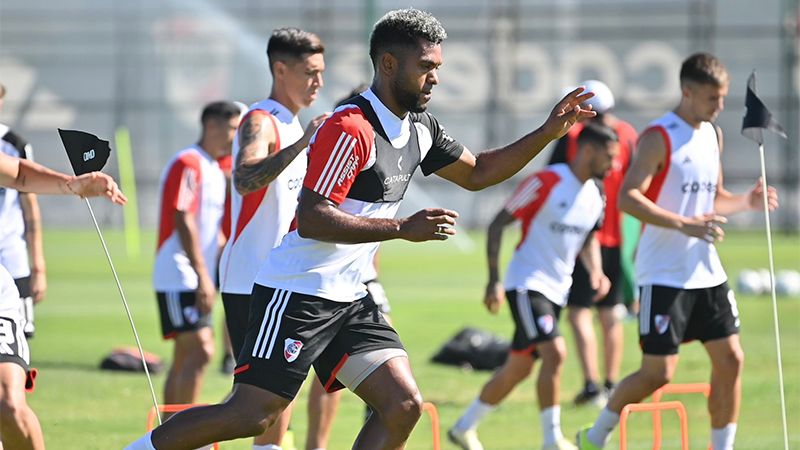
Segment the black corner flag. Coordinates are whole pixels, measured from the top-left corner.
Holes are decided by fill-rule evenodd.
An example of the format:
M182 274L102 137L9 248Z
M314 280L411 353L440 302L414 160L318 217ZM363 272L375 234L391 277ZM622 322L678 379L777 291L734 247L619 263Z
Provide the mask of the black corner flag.
M756 73L754 70L748 80L748 84L746 93L744 114L742 128L742 134L746 137L757 142L759 145L763 145L763 141L762 128L769 130L785 138L787 137L781 126L758 97L756 83Z
M62 141L75 174L80 175L94 171L100 171L106 163L110 155L111 149L108 141L103 140L92 134L75 130L66 130L58 129Z

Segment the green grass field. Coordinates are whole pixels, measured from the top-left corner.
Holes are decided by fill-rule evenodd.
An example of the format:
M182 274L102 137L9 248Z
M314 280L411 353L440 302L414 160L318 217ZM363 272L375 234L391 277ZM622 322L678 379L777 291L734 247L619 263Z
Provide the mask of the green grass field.
M48 297L36 310L36 337L31 342L33 364L40 372L36 392L27 398L41 420L48 448L63 450L120 449L144 433L147 413L152 404L145 376L99 371L99 362L113 347L134 345L133 337L112 277L96 235L91 231L46 231L45 238L49 285ZM475 233L475 251L464 252L451 242L416 244L392 241L383 246L381 278L392 303L395 324L407 347L418 384L425 399L436 404L441 416L443 434L473 399L490 374L431 364L429 360L442 343L468 324L511 337L512 323L507 309L495 317L485 311L481 302L486 275L482 235ZM770 297L738 297L742 340L746 354L742 404L737 443L738 450L783 448L776 354ZM155 299L150 283L152 234L145 236L145 256L136 262L125 258L123 235L108 231L106 236L145 349L170 360L171 344L161 341ZM540 449L541 439L533 379L526 380L478 430L486 449ZM788 418L791 448L800 448L800 298L779 299ZM742 269L768 266L764 234L729 233L725 242L718 247L731 278ZM583 386L567 323L561 322L571 352L562 379L562 428L567 437L595 418L598 411L590 407L575 410L568 403ZM329 449L349 449L363 418L363 406L355 396L345 392ZM691 449L707 449L710 434L708 414L701 394L680 396L689 413ZM696 382L709 380L709 364L702 345L695 343L683 346L675 382ZM800 237L775 236L776 269L800 268ZM231 378L219 373L219 356L206 378L201 402L218 402L230 391ZM650 416L640 413L631 417L629 448L652 449ZM639 366L636 323L625 323L626 346L622 374L627 374ZM432 449L430 422L424 416L411 438L409 449ZM678 420L664 413L664 448L679 448ZM305 395L301 392L293 425L300 448L305 443ZM222 444L221 449L250 449L249 440ZM165 374L153 377L158 396L162 397ZM516 237L507 236L504 256L507 260ZM222 308L218 301L217 322L221 322ZM442 448L455 449L444 437ZM618 446L618 432L609 448Z

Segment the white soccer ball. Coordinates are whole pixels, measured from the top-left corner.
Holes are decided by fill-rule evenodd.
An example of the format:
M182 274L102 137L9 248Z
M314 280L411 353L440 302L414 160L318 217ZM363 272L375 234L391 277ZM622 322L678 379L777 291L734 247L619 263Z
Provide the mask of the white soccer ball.
M737 292L744 295L760 295L763 291L762 279L759 274L759 273L754 270L748 269L744 269L739 274L737 282Z
M778 272L776 279L776 291L778 295L785 296L797 296L800 292L800 273L793 270L783 270Z

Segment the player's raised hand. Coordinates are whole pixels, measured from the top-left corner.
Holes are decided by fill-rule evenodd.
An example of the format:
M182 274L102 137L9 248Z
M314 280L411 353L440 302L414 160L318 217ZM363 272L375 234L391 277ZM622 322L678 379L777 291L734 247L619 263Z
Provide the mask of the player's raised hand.
M71 191L82 198L104 196L109 198L113 202L123 206L128 200L120 190L116 182L109 175L96 171L74 177L66 182Z
M725 234L718 224L726 224L728 219L713 212L711 213L691 218L684 218L679 230L687 235L705 240L709 242L722 241Z
M305 130L304 134L300 141L304 147L309 145L311 139L316 132L319 127L331 114L331 112L326 112L311 120L307 126Z
M487 284L484 300L484 304L491 314L496 314L501 309L505 302L505 291L501 282L497 281L498 282L491 282Z
M422 242L432 240L446 240L450 236L456 234L456 230L452 228L456 223L455 219L459 216L457 212L441 208L430 208L419 211L411 216L401 219L400 232L401 238L412 242Z
M554 140L564 136L577 121L586 118L595 116L596 112L592 111L590 106L586 110L579 105L596 95L592 92L584 92L586 88L584 86L580 86L566 95L554 108L546 121L541 127L545 134L547 136Z
M750 189L747 194L748 207L752 210L759 211L763 211L764 207L763 194L763 179L760 177L755 186ZM767 186L767 199L769 211L773 211L778 208L778 197L776 189L771 186Z

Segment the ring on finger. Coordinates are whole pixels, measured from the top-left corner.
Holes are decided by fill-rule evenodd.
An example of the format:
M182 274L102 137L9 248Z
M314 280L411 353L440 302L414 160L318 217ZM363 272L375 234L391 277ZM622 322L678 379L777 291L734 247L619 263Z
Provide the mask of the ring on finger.
M446 227L442 225L439 225L437 229L437 233L442 234L444 234Z

